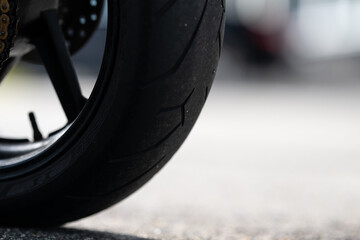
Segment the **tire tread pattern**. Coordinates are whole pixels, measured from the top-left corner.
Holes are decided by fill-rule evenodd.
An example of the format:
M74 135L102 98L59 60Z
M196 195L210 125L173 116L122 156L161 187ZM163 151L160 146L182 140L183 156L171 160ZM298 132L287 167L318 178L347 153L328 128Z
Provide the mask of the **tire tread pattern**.
M85 187L85 191L80 194L78 192L72 195L66 195L66 198L78 201L80 205L86 202L97 201L105 196L109 196L116 195L117 192L123 192L125 188L138 183L140 179L145 182L150 179L155 172L159 171L162 166L165 165L178 148L180 144L173 144L180 139L185 139L193 126L203 106L207 99L215 73L217 62L221 54L225 21L225 4L224 0L204 0L200 16L195 16L198 18L198 22L191 34L190 40L184 48L181 55L172 67L155 78L141 83L140 90L141 93L154 91L159 88L171 90L167 95L168 99L161 102L168 104L163 106L158 106L152 122L158 122L161 126L165 125L173 125L166 133L162 126L159 132L149 131L144 138L145 142L149 142L147 138L158 139L152 144L146 147L130 152L110 152L106 165L99 172L98 176L93 177L93 181L89 181L90 188ZM196 49L195 45L202 41L199 36L201 34L206 37L211 44L210 49L206 51L209 56L205 56L213 59L213 68L209 70L209 66L202 66L210 71L207 76L204 76L205 81L198 80L193 82L191 81L181 83L177 82L183 71L187 71L186 61L192 63L189 59L193 58L196 53ZM160 19L167 17L167 13L171 11L177 4L181 4L185 1L177 0L168 0L153 16L152 29ZM132 179L124 184L121 174L117 175L112 173L112 169L136 169L140 165L147 165L141 172L135 170L133 176L127 174L125 179ZM202 28L205 23L209 24L210 20L219 26ZM97 186L98 191L94 191L93 185L101 180L105 183ZM209 33L203 32L211 27L214 31ZM187 86L187 91L183 90L184 86ZM128 167L133 164L136 167ZM104 179L104 175L110 176ZM121 148L116 145L115 149ZM158 159L153 161L148 159ZM175 95L173 99L170 98Z
M31 209L22 209L20 215L13 218L18 224L20 219L26 223L31 221L31 225L47 225L62 223L78 219L97 212L110 206L127 197L151 179L169 160L176 152L187 137L195 123L208 97L215 74L222 47L225 22L225 0L198 0L194 1L184 0L122 0L130 5L137 3L144 6L146 16L140 16L144 18L145 34L141 35L144 41L142 55L133 95L119 126L114 126L112 135L98 160L85 171L74 178L72 183L67 185L47 199L42 199L46 204L39 203ZM114 107L107 105L110 110ZM167 42L167 46L161 46ZM156 54L150 54L155 50Z

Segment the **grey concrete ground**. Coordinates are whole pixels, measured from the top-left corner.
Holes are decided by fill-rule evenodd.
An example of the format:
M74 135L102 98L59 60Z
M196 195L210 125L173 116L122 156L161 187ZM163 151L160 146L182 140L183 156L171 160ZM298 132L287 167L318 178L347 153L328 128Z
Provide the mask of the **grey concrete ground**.
M360 239L360 110L360 86L358 64L356 60L315 67L307 66L294 73L272 70L260 73L255 70L244 70L228 49L225 53L215 86L203 113L190 137L173 159L152 181L134 195L110 209L96 215L58 229L0 229L0 239L155 239L224 240L253 239Z

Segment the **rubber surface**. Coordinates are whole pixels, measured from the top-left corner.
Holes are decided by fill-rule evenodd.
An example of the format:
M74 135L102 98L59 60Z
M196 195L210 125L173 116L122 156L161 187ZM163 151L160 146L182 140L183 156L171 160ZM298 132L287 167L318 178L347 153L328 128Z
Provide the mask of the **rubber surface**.
M0 223L20 225L49 225L60 224L81 218L102 210L123 199L135 191L144 184L167 163L186 138L194 125L206 100L215 76L223 39L225 4L223 0L198 0L194 1L182 0L109 0L109 15L114 26L108 28L109 39L100 79L105 79L96 86L93 94L83 113L69 132L43 156L52 160L39 169L25 176L5 181L0 181ZM66 138L71 132L71 141Z

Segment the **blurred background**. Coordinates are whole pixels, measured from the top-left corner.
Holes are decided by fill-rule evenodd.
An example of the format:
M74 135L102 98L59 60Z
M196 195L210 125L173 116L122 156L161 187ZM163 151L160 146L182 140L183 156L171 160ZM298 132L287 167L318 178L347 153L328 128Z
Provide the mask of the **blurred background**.
M202 115L187 141L166 168L145 187L126 200L107 211L67 226L73 228L90 229L157 239L359 239L360 230L360 110L360 1L352 0L227 0L228 15L224 50L213 89ZM48 80L43 77L43 70L27 65L20 65L0 87L0 108L10 111L13 117L0 117L0 124L8 126L1 134L21 135L26 131L31 135L29 122L23 111L38 105L37 116L41 130L50 132L66 121ZM98 71L106 30L105 20L92 40L74 59L84 92L89 95ZM49 121L49 106L58 105L58 110L52 108L60 117L55 121ZM24 90L22 99L18 100L19 85L31 87L34 91ZM17 122L11 120L16 115Z

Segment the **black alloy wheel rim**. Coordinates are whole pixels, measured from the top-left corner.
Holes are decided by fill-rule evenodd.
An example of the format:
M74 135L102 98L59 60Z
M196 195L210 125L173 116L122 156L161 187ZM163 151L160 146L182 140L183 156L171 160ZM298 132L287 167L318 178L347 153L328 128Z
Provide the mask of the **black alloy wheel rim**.
M99 11L99 5L102 9L105 0L78 0L73 2L82 2L87 4L88 16L83 11L77 19L69 9L64 10L64 5L69 4L69 0L59 0L64 2L55 8L51 6L40 11L37 18L33 18L24 13L22 7L27 7L31 10L37 6L21 6L22 0L18 0L20 16L24 16L25 22L19 26L19 30L14 49L15 55L11 55L10 59L6 62L0 72L1 79L6 76L7 72L12 68L14 63L30 53L29 49L29 45L36 49L43 62L56 93L67 118L68 124L54 133L50 133L47 137L43 136L38 129L36 118L34 113L30 113L29 116L33 130L34 136L34 141L23 139L5 139L0 137L0 180L12 178L29 172L43 165L49 160L49 156L62 149L70 142L74 139L75 133L80 131L84 126L89 113L92 108L91 104L95 102L94 98L100 95L105 83L105 67L101 66L99 75L95 86L89 99L83 97L80 87L78 77L76 73L69 54L78 51L91 37L98 26L101 16L101 11ZM73 34L70 37L68 30L71 23L75 18L80 23L74 28L79 34L80 40L76 39ZM112 27L111 11L109 11L108 24L108 35L105 43L110 42L109 36L109 32ZM29 33L28 28L34 28L34 24L40 26L35 33ZM90 27L84 27L83 17L90 23ZM105 59L108 58L107 49L101 58ZM69 45L69 37L73 39L73 44ZM82 31L86 31L86 36L81 37ZM71 16L70 20L66 19L66 13ZM40 0L45 1L51 5L51 0ZM31 0L26 3L36 2L36 0ZM111 6L112 0L107 2ZM96 22L94 15L97 15ZM24 48L24 41L27 46ZM79 28L83 25L83 29Z

